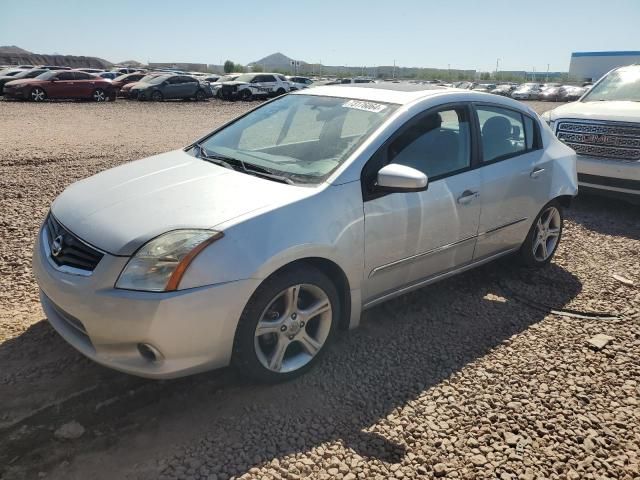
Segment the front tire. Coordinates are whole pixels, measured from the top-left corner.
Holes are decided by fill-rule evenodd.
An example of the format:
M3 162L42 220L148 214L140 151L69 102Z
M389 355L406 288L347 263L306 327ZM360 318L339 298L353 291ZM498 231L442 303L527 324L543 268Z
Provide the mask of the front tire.
M281 96L285 94L286 92L284 88L279 88L276 92L276 96Z
M240 318L234 340L232 364L244 375L262 382L277 382L289 380L305 373L321 358L333 338L341 312L338 294L335 287L329 278L317 269L310 266L296 266L276 273L260 285L247 304Z
M162 93L161 92L156 90L157 91L153 91L151 95L151 100L156 101L158 102L163 101L164 98Z
M107 100L107 96L105 91L103 89L99 88L95 89L92 95L93 100L97 102L103 102Z
M36 87L31 90L30 95L30 99L35 102L41 102L45 100L46 100L47 96L45 91L42 88Z
M253 95L251 91L247 89L243 90L242 90L240 94L240 99L244 101L250 101L253 99Z
M556 251L561 239L563 227L563 215L562 208L557 200L553 200L546 204L538 215L533 223L525 241L520 249L520 255L521 259L526 266L538 268L546 265L551 261Z
M206 99L206 95L204 91L203 90L199 90L196 92L195 99L197 101L203 101Z

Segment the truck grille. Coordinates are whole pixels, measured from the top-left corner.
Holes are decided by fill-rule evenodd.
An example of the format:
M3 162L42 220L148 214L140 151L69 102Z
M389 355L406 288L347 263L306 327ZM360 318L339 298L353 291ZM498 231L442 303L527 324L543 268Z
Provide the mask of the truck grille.
M562 120L558 122L557 137L571 148L575 150L577 154L632 161L640 159L640 125L612 122L586 122L570 120Z
M89 272L93 271L104 255L92 247L83 242L59 223L50 213L46 221L46 234L51 258L56 265L71 267Z

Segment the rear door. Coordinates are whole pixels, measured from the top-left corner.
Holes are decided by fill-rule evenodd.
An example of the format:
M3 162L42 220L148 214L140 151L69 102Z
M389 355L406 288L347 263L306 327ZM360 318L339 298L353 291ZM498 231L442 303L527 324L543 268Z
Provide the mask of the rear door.
M479 235L474 258L479 259L508 250L516 248L522 243L533 221L547 200L551 187L553 161L543 152L538 122L520 111L492 104L476 104L475 108L480 144L480 170L483 186L482 211L480 220Z
M199 84L197 80L193 77L189 76L183 76L180 91L181 98L190 98L195 97L196 91L198 90Z
M180 94L180 90L182 86L182 76L172 76L166 80L167 83L161 87L164 99L172 99L179 98Z
M78 72L73 72L75 80L71 94L76 98L89 98L92 94L95 88L96 77L90 74L83 72L76 71Z

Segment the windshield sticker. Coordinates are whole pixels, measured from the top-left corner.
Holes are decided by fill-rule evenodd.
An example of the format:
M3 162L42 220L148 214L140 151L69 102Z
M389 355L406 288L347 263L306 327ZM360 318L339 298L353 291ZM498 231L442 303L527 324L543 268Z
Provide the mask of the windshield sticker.
M371 112L377 113L381 112L387 108L387 106L382 104L366 101L354 100L350 100L342 105L342 107L349 108Z

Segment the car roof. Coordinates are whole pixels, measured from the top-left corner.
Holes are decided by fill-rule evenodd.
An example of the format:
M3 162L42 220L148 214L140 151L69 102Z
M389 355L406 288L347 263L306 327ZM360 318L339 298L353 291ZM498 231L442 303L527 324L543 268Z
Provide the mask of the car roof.
M398 104L403 105L425 97L451 90L447 88L433 85L423 85L404 83L368 83L364 84L344 84L320 86L311 89L307 89L299 93L294 91L294 94L300 94L324 96L343 97L364 100Z

